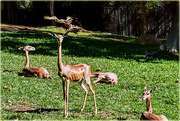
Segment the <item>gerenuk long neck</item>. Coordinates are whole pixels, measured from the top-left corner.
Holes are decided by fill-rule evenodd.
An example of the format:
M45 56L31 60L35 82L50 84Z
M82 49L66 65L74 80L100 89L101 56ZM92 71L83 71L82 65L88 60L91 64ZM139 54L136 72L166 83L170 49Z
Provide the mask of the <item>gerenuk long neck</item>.
M152 110L150 97L149 96L146 100L146 103L147 111L152 113Z
M26 49L25 53L26 59L26 63L25 68L29 67L29 60L28 51Z
M61 57L62 51L62 43L58 43L58 67L59 71L62 71L63 66L61 58L63 57Z

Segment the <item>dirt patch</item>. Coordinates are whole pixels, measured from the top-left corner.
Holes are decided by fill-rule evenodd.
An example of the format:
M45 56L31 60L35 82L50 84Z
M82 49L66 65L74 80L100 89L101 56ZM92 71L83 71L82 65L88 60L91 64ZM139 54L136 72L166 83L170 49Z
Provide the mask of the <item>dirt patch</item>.
M19 104L15 105L6 104L6 108L7 107L10 109L8 110L13 112L22 111L26 111L31 110L35 110L35 108L29 107L28 106Z
M1 24L0 29L1 27L1 31L17 32L22 31L34 32L47 33L52 33L49 31L45 31L41 30L40 31L38 27L25 26L21 25L15 25L5 24ZM80 35L77 34L73 35L69 35L67 36L78 37L93 39L101 40L101 39L105 40L118 41L125 43L138 43L136 42L131 41L120 39L112 38L98 37L92 36ZM59 27L58 27L54 29L59 29ZM61 34L63 33L59 33L57 34Z
M38 28L26 26L20 25L13 25L5 24L1 24L0 28L1 26L1 31L4 31L15 32L29 30L35 30Z
M2 109L12 112L24 112L32 110L32 111L37 109L36 108L32 108L34 107L37 107L37 104L31 103L24 100L23 103L24 104L19 104L13 105L11 101L10 101L6 104L4 104L4 108ZM30 107L31 105L32 107Z
M136 115L130 114L117 115L113 115L105 111L101 111L103 112L100 112L99 116L102 117L104 117L108 119L109 120L114 120L115 119L120 120L124 120L131 119L137 116L134 116Z

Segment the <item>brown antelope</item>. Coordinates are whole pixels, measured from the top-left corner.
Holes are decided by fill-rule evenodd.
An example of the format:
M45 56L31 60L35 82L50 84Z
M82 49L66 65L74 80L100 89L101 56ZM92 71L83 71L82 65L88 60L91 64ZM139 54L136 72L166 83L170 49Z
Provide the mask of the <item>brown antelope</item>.
M92 93L94 98L95 114L97 114L96 100L95 95L95 90L94 90L92 85L91 84L90 78L91 74L91 67L85 64L71 65L66 64L62 63L61 57L62 49L62 42L64 37L67 33L63 34L65 35L58 35L58 37L55 33L53 36L54 37L57 39L58 45L58 67L59 71L58 74L60 77L62 81L63 87L64 105L64 117L67 117L68 115L68 98L69 88L69 84L75 82L77 83L84 89L85 93L83 105L81 109L82 112L84 109L87 96L88 92L88 88L85 85L83 81L84 80L89 87Z
M24 50L25 52L26 60L26 64L22 72L23 74L24 75L28 77L38 77L47 79L48 78L52 79L49 75L48 71L44 68L43 67L39 68L33 67L29 67L29 59L28 52L31 51L35 51L35 48L31 46L27 45L28 46L17 48L20 50Z
M118 83L118 79L116 74L111 72L104 72L106 73L100 72L94 72L96 73L92 73L91 76L91 77L95 77L98 79L92 83L96 83L102 80L102 81L106 82L110 82L112 86L112 84L117 84Z
M152 113L151 100L150 101L151 95L150 94L157 89L157 86L152 89L153 90L147 91L145 86L143 94L143 100L147 99L146 100L146 103L147 111L143 112L140 118L140 120L157 120L168 121L168 119L163 115L159 115L159 116Z

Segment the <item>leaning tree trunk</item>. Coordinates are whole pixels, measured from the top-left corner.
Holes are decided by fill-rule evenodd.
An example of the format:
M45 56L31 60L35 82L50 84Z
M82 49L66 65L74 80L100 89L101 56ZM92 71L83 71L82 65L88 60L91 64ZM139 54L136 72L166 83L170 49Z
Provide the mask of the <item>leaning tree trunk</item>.
M168 51L175 52L179 52L179 9L176 9L176 13L172 22L172 25L171 30L168 36L168 38L165 44L167 48Z

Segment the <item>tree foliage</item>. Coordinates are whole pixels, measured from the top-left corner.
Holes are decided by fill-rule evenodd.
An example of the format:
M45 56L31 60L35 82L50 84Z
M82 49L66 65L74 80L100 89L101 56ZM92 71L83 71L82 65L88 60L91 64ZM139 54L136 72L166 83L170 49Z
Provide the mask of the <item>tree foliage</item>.
M17 7L20 9L26 10L30 11L33 7L33 4L31 0L26 0L24 1L17 1Z

